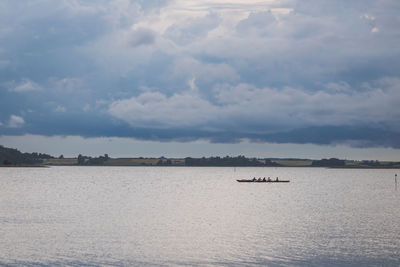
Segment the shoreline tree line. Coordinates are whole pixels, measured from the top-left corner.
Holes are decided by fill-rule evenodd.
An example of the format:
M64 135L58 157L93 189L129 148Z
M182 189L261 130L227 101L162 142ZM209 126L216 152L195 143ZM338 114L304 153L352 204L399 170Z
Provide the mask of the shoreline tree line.
M203 166L230 167L284 167L288 165L282 165L270 159L266 159L248 158L242 155L234 157L229 156L221 157L207 157L197 158L187 157L179 161L161 157L154 163L147 163L143 162L141 166L195 166L199 167ZM57 158L48 154L35 152L31 153L23 153L16 149L12 148L8 148L0 145L0 166L16 166L29 165L36 166L45 164L47 160L52 160L57 164L57 159L61 162L64 158L63 154ZM65 165L92 166L108 166L111 160L116 160L111 158L106 154L96 157L85 156L80 154L76 158L75 163ZM348 161L335 158L329 158L331 159L312 160L308 160L312 163L307 167L326 167L330 168L351 167L345 163ZM353 166L353 167L374 168L386 167L393 168L400 167L400 162L387 162L383 165L380 161L362 161Z

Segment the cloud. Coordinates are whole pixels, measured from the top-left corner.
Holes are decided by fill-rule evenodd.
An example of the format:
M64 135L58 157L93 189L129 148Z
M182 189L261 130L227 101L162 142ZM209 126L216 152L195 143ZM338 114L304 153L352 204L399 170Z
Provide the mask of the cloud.
M386 81L377 81L376 84L385 84L385 88L372 88L365 92L357 93L349 89L337 91L336 86L334 91L321 91L311 92L303 89L287 87L279 89L273 88L258 88L245 83L237 86L224 85L214 88L214 94L212 99L208 100L192 90L174 94L169 97L159 92L145 92L136 97L116 101L111 104L109 110L110 114L136 127L153 127L157 128L176 127L197 127L204 130L210 128L214 131L224 132L228 130L245 138L253 133L268 133L299 128L318 126L328 126L377 125L382 124L399 126L400 110L395 107L400 99L400 84L398 79ZM327 87L334 87L331 83Z
M383 147L400 148L400 141L398 137L399 133L398 131L386 130L378 127L340 126L326 126L322 127L309 127L296 129L291 131L287 131L255 137L254 138L259 138L259 142L286 143L309 144L328 145L344 145L357 148L378 147Z
M373 16L369 14L364 14L360 17L363 19L367 21L371 28L371 32L374 33L375 33L379 32L379 28L376 25L376 18Z
M41 89L41 87L39 85L32 81L28 79L23 79L22 81L15 86L12 87L8 90L15 92L21 92L36 91L40 91Z
M325 85L325 88L328 90L335 92L348 92L351 88L351 86L347 83L343 81L338 81L340 82L331 82Z
M181 127L205 124L207 121L208 123L210 117L217 113L214 106L197 95L187 92L180 94L175 94L170 97L168 97L158 92L145 92L137 97L133 97L129 99L119 100L112 103L109 108L110 114L127 122L133 126L142 127L164 128L171 127Z
M239 80L239 76L236 72L234 68L225 63L206 63L196 59L190 57L186 58L181 58L175 61L172 67L172 73L174 77L182 77L182 79L188 79L195 76L197 82L208 83L214 84L220 82L230 82Z
M239 22L236 27L237 31L242 34L249 34L249 32L254 31L264 31L265 35L267 33L270 26L278 22L274 15L272 14L271 10L266 10L268 11L260 12L253 12L245 19Z
M55 109L55 110L53 111L62 113L66 112L66 108L62 106L58 105Z
M395 136L400 130L399 112L400 70L400 31L398 24L399 2L394 0L380 1L327 1L322 6L319 1L282 0L260 1L256 0L214 1L176 0L166 1L152 0L86 1L31 1L29 6L18 1L5 1L0 12L0 94L0 119L6 127L11 117L20 114L28 123L18 128L2 127L1 133L18 134L30 133L93 136L123 136L158 140L184 140L207 139L216 142L236 142L242 138L257 142L304 142L362 144L368 146L379 144L396 146ZM383 142L379 135L387 136L388 142ZM362 131L372 133L363 136Z
M22 117L15 115L11 115L8 123L8 127L11 128L18 128L22 127L25 123L25 121Z
M220 17L217 13L210 12L206 16L195 18L186 19L186 20L179 23L174 24L167 29L163 36L173 41L177 44L182 45L186 45L191 43L199 39L207 36L208 32L214 29L218 26L221 21Z
M82 89L84 82L81 78L73 77L67 77L60 79L55 78L51 77L48 81L50 89L53 90L55 89L59 91L66 92L76 92Z
M155 41L156 37L155 38L155 33L151 30L143 28L140 28L133 30L130 35L132 35L130 37L129 44L133 47L144 46L148 45L152 45Z

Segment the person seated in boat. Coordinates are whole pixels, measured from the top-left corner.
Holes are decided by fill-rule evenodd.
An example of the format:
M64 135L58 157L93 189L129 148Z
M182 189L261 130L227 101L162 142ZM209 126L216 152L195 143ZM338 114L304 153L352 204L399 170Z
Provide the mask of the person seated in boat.
M262 181L261 178L257 178L259 179L256 181L261 182Z
M278 182L279 180L277 176L275 181Z
M271 182L271 178L269 176L267 181L270 182Z
M264 176L262 180L264 182L266 182L266 178Z
M254 183L256 180L256 178L254 176L252 180Z

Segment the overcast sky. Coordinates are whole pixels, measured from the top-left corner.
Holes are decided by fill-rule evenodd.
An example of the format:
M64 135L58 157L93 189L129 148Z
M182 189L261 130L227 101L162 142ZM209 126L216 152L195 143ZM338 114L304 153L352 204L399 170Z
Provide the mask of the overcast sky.
M202 0L106 0L2 0L0 6L0 144L24 150L73 155L80 153L91 154L111 152L111 156L131 155L158 156L187 156L224 154L273 157L284 156L317 158L328 156L400 160L400 1L396 0L304 0Z

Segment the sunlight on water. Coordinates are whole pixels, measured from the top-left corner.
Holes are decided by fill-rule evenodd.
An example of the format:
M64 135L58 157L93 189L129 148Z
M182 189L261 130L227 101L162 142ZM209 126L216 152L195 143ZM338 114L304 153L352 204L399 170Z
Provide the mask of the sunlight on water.
M0 168L0 265L35 265L42 266L65 265L77 266L84 265L120 266L139 265L160 265L249 266L253 265L286 266L399 266L400 238L400 192L394 189L394 170L350 170L311 168L235 168L207 168L165 167L54 167L50 168ZM236 183L236 179L250 178L254 176L259 177L269 176L292 180L287 184L268 184Z

